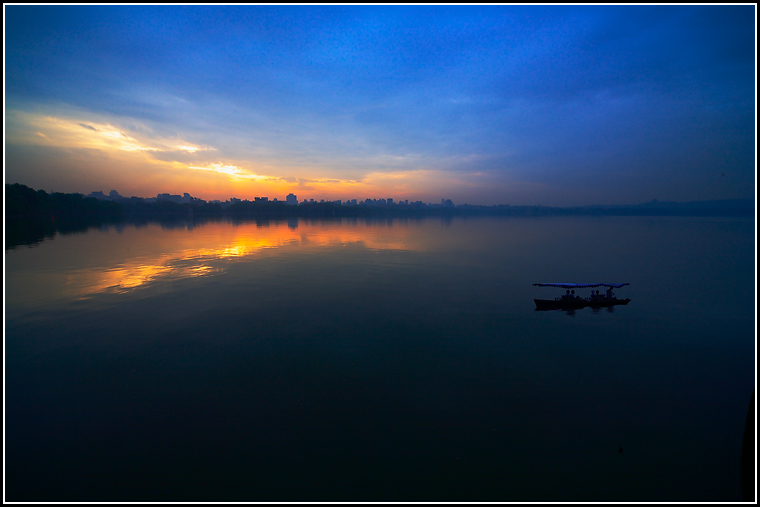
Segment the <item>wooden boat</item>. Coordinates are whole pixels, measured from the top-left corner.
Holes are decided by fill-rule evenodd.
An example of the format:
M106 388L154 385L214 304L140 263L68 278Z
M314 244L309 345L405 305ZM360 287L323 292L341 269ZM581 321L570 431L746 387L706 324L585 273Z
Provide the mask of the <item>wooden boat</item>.
M567 290L572 290L585 288L606 287L609 289L606 294L585 298L574 296L563 295L552 300L542 299L534 299L537 310L570 310L579 309L587 307L609 307L617 305L625 305L630 302L630 298L622 299L617 299L611 291L612 288L620 288L630 283L614 284L603 283L591 284L557 283L537 283L533 286L547 287L545 286L564 288Z

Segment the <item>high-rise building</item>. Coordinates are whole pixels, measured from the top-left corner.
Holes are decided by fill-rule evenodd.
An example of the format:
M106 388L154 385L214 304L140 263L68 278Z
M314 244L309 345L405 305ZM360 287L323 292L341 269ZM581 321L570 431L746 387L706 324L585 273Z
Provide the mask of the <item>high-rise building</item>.
M297 196L291 193L287 195L286 200L286 204L289 205L298 205Z

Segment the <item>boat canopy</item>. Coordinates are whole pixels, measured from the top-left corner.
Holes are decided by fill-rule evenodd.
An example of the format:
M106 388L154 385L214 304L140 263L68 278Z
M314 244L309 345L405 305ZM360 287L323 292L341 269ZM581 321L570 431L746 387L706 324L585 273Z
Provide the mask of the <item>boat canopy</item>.
M628 283L621 283L617 284L605 283L585 284L564 283L535 283L534 286L547 287L557 287L570 289L579 288L583 288L598 287L602 286L606 287L619 288L630 284Z

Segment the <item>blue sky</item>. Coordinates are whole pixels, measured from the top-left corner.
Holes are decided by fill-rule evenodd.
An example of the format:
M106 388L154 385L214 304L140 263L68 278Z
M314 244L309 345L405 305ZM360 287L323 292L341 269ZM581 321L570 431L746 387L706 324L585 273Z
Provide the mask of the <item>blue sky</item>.
M5 182L65 192L117 189L123 195L152 196L162 192L187 192L206 199L262 196L336 199L389 197L438 203L443 196L458 203L571 205L637 203L653 199L682 201L755 197L755 6L725 6L5 6Z

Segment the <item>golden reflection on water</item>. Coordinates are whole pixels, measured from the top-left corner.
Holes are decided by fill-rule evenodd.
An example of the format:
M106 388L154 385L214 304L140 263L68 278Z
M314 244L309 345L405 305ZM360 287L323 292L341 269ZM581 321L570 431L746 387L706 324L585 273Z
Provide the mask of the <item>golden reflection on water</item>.
M19 285L19 298L23 300L23 282L38 287L37 283L46 286L46 296L41 298L37 290L34 303L41 303L40 299L86 299L98 293L127 293L139 288L162 282L223 273L231 260L296 253L345 248L352 245L368 250L388 250L421 251L425 249L419 228L387 223L373 224L350 222L316 222L300 221L297 226L292 222L277 222L262 226L252 223L234 224L222 222L211 222L189 228L165 229L156 224L140 227L129 225L120 230L91 230L85 235L59 236L25 252L16 252L24 255L28 272L13 270ZM45 266L44 272L40 273L39 266Z
M103 291L124 292L152 282L162 277L173 278L183 278L207 275L217 271L211 265L175 266L170 264L163 265L136 265L104 270L97 273L98 281L87 284L84 296ZM85 271L69 275L69 280L89 276Z
M266 248L276 248L287 244L268 238L258 238L242 237L236 239L236 244L211 248L206 247L186 248L166 254L140 257L124 263L117 267L100 270L83 270L70 274L69 279L89 279L91 283L85 284L83 296L104 291L124 292L161 279L176 279L202 276L223 272L223 268L210 264L221 259L238 258L252 255Z

